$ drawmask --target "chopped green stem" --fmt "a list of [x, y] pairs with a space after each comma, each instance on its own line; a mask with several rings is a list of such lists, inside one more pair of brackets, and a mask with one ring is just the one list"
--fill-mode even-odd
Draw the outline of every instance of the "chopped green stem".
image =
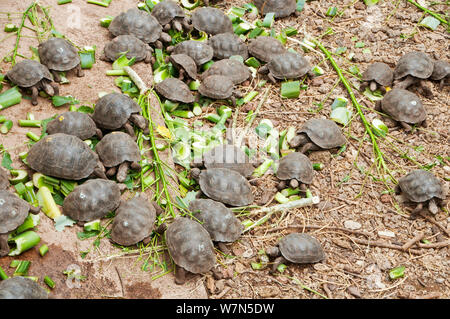
[[55, 283], [54, 282], [49, 276], [45, 276], [44, 278], [44, 282], [52, 289], [55, 287]]
[[412, 0], [405, 0], [408, 2], [414, 5], [425, 12], [429, 14], [437, 19], [441, 22], [450, 26], [450, 22], [444, 19], [438, 14], [426, 8], [425, 8], [416, 2]]
[[70, 3], [73, 1], [71, 0], [58, 0], [57, 4], [59, 5], [68, 4], [66, 3]]
[[111, 1], [111, 0], [98, 1], [96, 0], [87, 0], [87, 3], [91, 4], [100, 5], [98, 6], [108, 7]]
[[16, 249], [10, 251], [9, 256], [15, 256], [19, 255], [23, 252], [37, 245], [40, 241], [40, 237], [35, 232], [31, 231], [27, 231], [27, 232], [22, 233], [15, 237], [10, 240], [10, 241], [15, 243], [16, 245]]
[[0, 280], [5, 280], [9, 278], [8, 276], [2, 268], [0, 266]]
[[18, 122], [19, 126], [24, 127], [41, 127], [41, 121], [39, 120], [18, 120]]
[[45, 254], [49, 251], [49, 247], [46, 244], [42, 245], [39, 249], [39, 253], [42, 257], [46, 255]]
[[11, 120], [7, 120], [1, 125], [0, 129], [0, 133], [5, 134], [6, 134], [10, 131], [13, 126], [13, 122]]
[[[17, 31], [17, 35], [16, 40], [15, 47], [13, 51], [12, 58], [12, 65], [14, 66], [16, 63], [16, 58], [18, 51], [20, 38], [21, 36], [21, 32], [24, 26], [26, 18], [27, 18], [29, 13], [36, 7], [37, 3], [38, 2], [33, 2], [25, 11], [22, 16], [21, 24], [19, 26]], [[0, 109], [1, 111], [1, 106]]]
[[22, 96], [17, 87], [12, 88], [5, 91], [0, 94], [0, 111], [5, 109], [13, 105], [18, 104], [21, 102]]
[[14, 276], [25, 276], [28, 274], [28, 270], [31, 264], [31, 262], [30, 261], [22, 260], [24, 261], [20, 261], [13, 275]]

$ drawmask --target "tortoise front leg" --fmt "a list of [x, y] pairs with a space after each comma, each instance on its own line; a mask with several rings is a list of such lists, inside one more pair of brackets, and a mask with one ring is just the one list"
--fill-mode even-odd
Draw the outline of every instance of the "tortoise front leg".
[[81, 63], [79, 64], [75, 67], [76, 73], [78, 77], [84, 77], [84, 71], [81, 67]]
[[402, 127], [408, 132], [412, 132], [413, 129], [412, 126], [403, 121], [401, 121], [399, 122]]
[[104, 165], [100, 162], [99, 161], [96, 168], [95, 168], [93, 173], [96, 177], [104, 179], [108, 179], [106, 175], [105, 174], [105, 169]]
[[147, 63], [147, 64], [152, 62], [152, 58], [153, 56], [151, 51], [149, 49], [146, 53], [146, 55], [144, 59], [144, 62]]
[[138, 171], [141, 171], [142, 167], [141, 166], [138, 162], [131, 162], [130, 166], [132, 170], [140, 172]]
[[413, 84], [417, 82], [417, 79], [414, 77], [409, 75], [407, 76], [406, 76], [404, 80], [394, 85], [394, 88], [406, 89]]
[[59, 83], [60, 81], [61, 83], [61, 78], [59, 72], [54, 70], [50, 70], [53, 76], [54, 81]]
[[183, 268], [177, 265], [175, 265], [175, 283], [178, 285], [183, 285], [186, 281], [186, 270]]
[[103, 134], [101, 130], [98, 128], [96, 130], [96, 135], [100, 141], [103, 137]]
[[59, 94], [59, 86], [58, 84], [54, 82], [50, 82], [49, 85], [53, 88], [54, 94], [54, 95], [58, 96]]
[[31, 87], [32, 93], [32, 97], [31, 101], [34, 106], [38, 104], [38, 99], [37, 101], [38, 95], [38, 89], [36, 85], [35, 85]]
[[135, 136], [134, 130], [132, 126], [128, 121], [127, 123], [125, 123], [123, 127], [128, 135], [129, 135], [135, 140], [137, 139], [136, 134]]
[[291, 139], [292, 140], [287, 143], [293, 148], [297, 148], [302, 146], [311, 141], [309, 139], [304, 133], [300, 133]]
[[162, 32], [160, 36], [160, 39], [162, 42], [169, 43], [173, 40], [172, 39], [170, 35], [168, 33]]
[[365, 91], [365, 90], [369, 85], [368, 81], [365, 81], [361, 83], [360, 86], [360, 91]]
[[290, 188], [295, 189], [299, 187], [299, 183], [297, 179], [294, 178], [290, 180], [289, 184]]
[[112, 177], [116, 175], [117, 173], [117, 167], [116, 166], [109, 168], [106, 172], [106, 176], [111, 178]]
[[417, 216], [423, 208], [423, 203], [418, 203], [416, 207], [412, 210], [411, 214], [411, 218], [412, 216], [413, 218]]
[[230, 250], [226, 245], [224, 242], [218, 242], [217, 244], [220, 251], [227, 255], [231, 254], [230, 253]]
[[144, 131], [144, 134], [148, 134], [149, 132], [149, 127], [148, 129], [149, 121], [142, 116], [142, 115], [135, 113], [130, 116], [129, 120], [140, 129]]
[[434, 94], [433, 94], [431, 89], [426, 85], [425, 86], [424, 81], [420, 80], [418, 81], [419, 85], [419, 93], [426, 97], [427, 98], [432, 99], [434, 98]]
[[270, 72], [269, 71], [268, 77], [270, 81], [274, 84], [278, 83], [277, 82], [272, 73]]
[[0, 234], [0, 257], [2, 257], [7, 256], [10, 250], [9, 246], [8, 245], [8, 234]]
[[40, 213], [41, 208], [40, 206], [36, 207], [37, 206], [30, 205], [30, 209], [29, 210], [31, 214], [36, 215]]
[[280, 264], [284, 264], [288, 261], [282, 256], [280, 256], [275, 259], [271, 269], [271, 273], [275, 273], [277, 272], [277, 268], [278, 268]]
[[173, 19], [172, 24], [173, 29], [174, 29], [179, 32], [181, 32], [183, 29], [181, 22], [176, 19]]
[[128, 170], [130, 165], [129, 162], [125, 161], [119, 165], [116, 176], [117, 181], [121, 183], [125, 181], [127, 176]]
[[428, 210], [434, 215], [436, 215], [439, 211], [439, 209], [436, 202], [435, 198], [433, 198], [429, 200], [428, 205]]
[[313, 143], [311, 142], [307, 142], [309, 143], [304, 144], [300, 151], [300, 152], [304, 154], [309, 151], [316, 151], [321, 149], [320, 147]]

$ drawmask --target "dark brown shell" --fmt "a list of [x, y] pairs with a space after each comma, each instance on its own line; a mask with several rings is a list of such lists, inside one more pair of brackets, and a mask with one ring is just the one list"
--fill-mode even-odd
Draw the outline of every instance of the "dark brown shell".
[[251, 75], [249, 68], [239, 61], [235, 59], [224, 59], [213, 63], [209, 69], [204, 72], [201, 76], [203, 78], [213, 75], [220, 75], [230, 77], [234, 85], [239, 84], [247, 80]]
[[182, 68], [187, 74], [190, 77], [195, 80], [197, 79], [197, 66], [194, 60], [189, 56], [185, 54], [171, 54], [170, 59], [171, 63], [178, 69]]
[[94, 179], [87, 181], [83, 184], [76, 187], [64, 200], [63, 206], [62, 206], [64, 214], [77, 221], [85, 221], [87, 222], [102, 218], [110, 212], [115, 210], [120, 204], [120, 188], [116, 182], [102, 179]]
[[233, 33], [221, 33], [213, 36], [208, 40], [208, 44], [213, 48], [214, 54], [214, 58], [219, 60], [223, 59], [227, 59], [232, 56], [241, 56], [245, 61], [248, 57], [248, 49], [245, 43], [240, 37]]
[[0, 234], [5, 234], [9, 232], [14, 230], [23, 223], [28, 215], [29, 210], [30, 206], [26, 201], [20, 198], [14, 194], [6, 190], [0, 190]]
[[123, 12], [114, 18], [111, 23], [108, 29], [115, 36], [130, 34], [135, 36], [141, 40], [145, 43], [153, 43], [159, 39], [161, 35], [162, 31], [162, 27], [156, 18], [144, 11], [136, 8], [132, 8], [124, 12]]
[[346, 140], [339, 127], [334, 121], [326, 119], [311, 119], [307, 121], [297, 133], [305, 133], [313, 143], [320, 147], [324, 149], [329, 149], [342, 146], [346, 141]]
[[156, 85], [155, 88], [158, 93], [162, 95], [166, 98], [172, 101], [176, 101], [184, 103], [193, 103], [195, 100], [195, 98], [187, 85], [182, 81], [178, 79], [174, 78], [167, 78], [161, 82]]
[[311, 70], [311, 66], [308, 61], [302, 55], [295, 53], [291, 52], [288, 52], [274, 56], [272, 59], [267, 65], [271, 73], [275, 78], [280, 79], [291, 79], [298, 78], [304, 76], [307, 72]]
[[296, 11], [297, 5], [296, 0], [254, 0], [253, 2], [258, 9], [259, 14], [264, 17], [268, 13], [272, 12], [275, 13], [275, 18], [281, 18], [286, 17], [292, 14]]
[[176, 2], [169, 0], [164, 0], [164, 1], [157, 3], [153, 8], [151, 13], [158, 21], [163, 26], [171, 22], [174, 18], [186, 16], [183, 10]]
[[410, 200], [414, 202], [424, 202], [435, 197], [443, 200], [445, 199], [445, 195], [443, 186], [440, 180], [430, 172], [424, 170], [418, 169], [409, 173], [405, 176], [399, 179], [399, 185], [402, 191], [406, 196]]
[[126, 133], [122, 132], [111, 132], [103, 137], [101, 141], [97, 144], [95, 149], [105, 167], [113, 167], [118, 165], [126, 161], [133, 162], [137, 162], [141, 160], [140, 150], [138, 146], [132, 137]]
[[314, 237], [310, 235], [303, 233], [291, 233], [280, 240], [279, 245], [280, 251], [284, 258], [291, 262], [296, 263], [315, 263], [320, 261], [324, 259], [325, 255], [321, 245], [319, 241]]
[[50, 72], [46, 66], [34, 60], [24, 60], [17, 63], [13, 67], [7, 74], [8, 79], [18, 86], [25, 87], [30, 87], [36, 84], [43, 79], [46, 79], [53, 82], [53, 78]]
[[64, 133], [69, 135], [73, 135], [83, 140], [87, 139], [95, 135], [97, 127], [94, 121], [88, 114], [80, 112], [65, 112], [53, 120], [48, 123], [46, 131], [49, 134]]
[[391, 86], [393, 81], [394, 73], [392, 69], [386, 64], [381, 62], [375, 62], [368, 67], [362, 74], [362, 81], [374, 81], [379, 84], [383, 86]]
[[205, 195], [214, 200], [233, 206], [245, 206], [250, 204], [254, 201], [254, 197], [252, 193], [252, 189], [248, 181], [238, 172], [224, 168], [214, 168], [210, 169], [207, 169], [201, 172], [199, 179], [199, 184], [202, 191]]
[[254, 169], [253, 165], [250, 162], [250, 160], [246, 154], [239, 148], [233, 145], [222, 144], [222, 145], [217, 146], [207, 152], [203, 156], [203, 161], [204, 165], [207, 169], [214, 168], [225, 168], [230, 169], [236, 171], [245, 177], [249, 176], [253, 173]]
[[231, 20], [228, 16], [223, 13], [220, 9], [208, 7], [201, 7], [194, 11], [191, 18], [194, 28], [200, 31], [206, 32], [207, 34], [214, 35], [229, 32], [233, 32], [233, 28]]
[[216, 242], [233, 242], [237, 240], [242, 233], [244, 228], [240, 221], [235, 216], [233, 212], [222, 203], [208, 199], [197, 199], [190, 202], [189, 209], [193, 214], [196, 219], [200, 221], [202, 226], [207, 230], [210, 235], [212, 240]]
[[446, 77], [449, 77], [450, 73], [450, 63], [446, 61], [442, 60], [436, 60], [435, 62], [434, 60], [434, 65], [433, 72], [430, 78], [432, 80], [440, 80]]
[[28, 153], [27, 161], [32, 169], [45, 175], [70, 180], [78, 180], [86, 178], [92, 174], [99, 161], [97, 154], [90, 149], [88, 145], [76, 136], [68, 135], [61, 132], [56, 134], [48, 135], [32, 146]]
[[53, 37], [45, 42], [41, 43], [38, 47], [38, 51], [41, 63], [47, 66], [50, 70], [63, 71], [67, 71], [72, 69], [76, 67], [81, 61], [76, 48], [69, 42], [65, 39]]
[[129, 246], [137, 243], [150, 236], [154, 229], [156, 217], [156, 209], [145, 199], [140, 197], [136, 197], [132, 199], [122, 203], [117, 210], [112, 227], [111, 234], [111, 239], [118, 244], [125, 246]]
[[9, 172], [5, 169], [0, 166], [0, 190], [6, 190], [9, 186], [10, 185], [9, 178]]
[[191, 40], [187, 40], [189, 41], [184, 41], [178, 44], [174, 47], [173, 54], [185, 54], [191, 57], [195, 62], [198, 67], [209, 61], [213, 58], [213, 48], [208, 45], [207, 43], [199, 41]]
[[259, 60], [263, 62], [270, 62], [274, 56], [287, 52], [283, 45], [278, 39], [268, 36], [259, 36], [257, 38], [249, 40], [248, 48], [249, 54], [253, 56]]
[[16, 276], [0, 281], [0, 299], [48, 299], [48, 293], [39, 284], [32, 280], [21, 276]]
[[384, 112], [391, 116], [394, 120], [398, 121], [402, 121], [413, 124], [415, 123], [419, 123], [425, 120], [427, 115], [425, 110], [419, 97], [415, 94], [407, 90], [403, 89], [394, 88], [387, 93], [381, 101], [381, 107]]
[[202, 95], [214, 99], [227, 99], [231, 97], [233, 93], [234, 89], [234, 85], [232, 80], [230, 77], [219, 75], [212, 75], [203, 79], [201, 84], [198, 89], [198, 92]]
[[135, 101], [125, 94], [115, 93], [111, 93], [104, 96], [97, 101], [92, 118], [99, 127], [110, 130], [120, 129], [128, 120], [131, 114], [141, 112], [141, 108]]
[[168, 227], [165, 233], [165, 238], [169, 253], [176, 265], [183, 268], [189, 272], [198, 274], [207, 272], [215, 265], [216, 259], [214, 247], [209, 234], [198, 222], [182, 217], [177, 217]]
[[313, 168], [311, 163], [309, 159], [306, 155], [298, 152], [292, 152], [285, 156], [280, 160], [278, 169], [276, 175], [280, 180], [285, 180], [296, 179], [300, 182], [306, 184], [311, 184], [313, 177]]
[[430, 77], [433, 71], [434, 66], [433, 61], [428, 55], [422, 52], [417, 51], [413, 51], [406, 54], [401, 57], [398, 62], [394, 71], [394, 79], [400, 79], [408, 75], [410, 75], [421, 79], [425, 79]]
[[145, 59], [149, 51], [152, 52], [151, 47], [133, 35], [119, 35], [105, 45], [104, 49], [104, 53], [107, 58], [111, 61], [115, 61], [120, 55], [127, 51], [126, 56], [129, 60], [134, 57], [137, 62], [141, 61]]

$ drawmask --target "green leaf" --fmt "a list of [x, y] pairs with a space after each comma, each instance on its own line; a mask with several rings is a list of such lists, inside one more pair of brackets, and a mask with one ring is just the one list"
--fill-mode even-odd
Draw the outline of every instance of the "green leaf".
[[56, 96], [56, 95], [52, 97], [52, 103], [55, 107], [59, 107], [63, 105], [68, 104], [73, 105], [81, 103], [71, 95], [63, 96]]
[[97, 236], [99, 233], [99, 231], [84, 231], [82, 232], [77, 232], [77, 238], [80, 240], [84, 240], [93, 237]]
[[273, 24], [275, 19], [274, 18], [275, 13], [274, 12], [270, 12], [266, 14], [262, 24], [263, 27], [267, 28], [271, 28]]
[[364, 2], [366, 5], [367, 6], [371, 6], [376, 4], [380, 1], [378, 0], [364, 0]]
[[419, 25], [430, 29], [434, 31], [439, 26], [440, 22], [440, 21], [435, 18], [431, 16], [426, 16], [419, 24]]
[[352, 116], [352, 111], [344, 107], [337, 107], [331, 112], [330, 117], [333, 120], [345, 126], [346, 125], [348, 124]]
[[382, 95], [381, 91], [377, 90], [373, 92], [367, 87], [363, 93], [367, 98], [373, 102], [378, 100], [382, 100], [383, 99], [383, 95]]
[[283, 82], [281, 85], [281, 96], [285, 98], [298, 98], [300, 93], [300, 81], [290, 81], [286, 82]]
[[364, 42], [358, 42], [356, 43], [355, 44], [355, 48], [362, 48], [366, 45], [365, 44]]
[[344, 97], [336, 97], [334, 101], [331, 106], [332, 111], [333, 110], [337, 108], [344, 107], [344, 108], [346, 107], [348, 103], [348, 99]]
[[374, 127], [374, 133], [379, 136], [386, 136], [386, 135], [388, 132], [388, 127], [380, 120], [375, 118], [372, 122], [372, 126]]
[[391, 279], [395, 279], [399, 278], [404, 277], [404, 274], [405, 266], [402, 266], [394, 268], [389, 272], [389, 276]]
[[255, 132], [258, 133], [256, 134], [262, 138], [266, 138], [269, 133], [272, 129], [273, 128], [268, 125], [269, 124], [263, 123], [259, 125], [255, 128]]
[[3, 156], [1, 166], [9, 170], [13, 169], [11, 165], [12, 163], [11, 157], [9, 153], [5, 150], [3, 150]]
[[360, 72], [359, 68], [355, 65], [353, 65], [349, 67], [349, 72], [355, 75], [356, 75], [360, 76]]
[[335, 54], [338, 55], [339, 55], [347, 51], [347, 47], [339, 47], [335, 50]]
[[63, 231], [66, 226], [70, 227], [74, 225], [76, 222], [63, 214], [55, 219], [55, 229], [59, 232]]
[[299, 12], [303, 10], [305, 4], [305, 0], [297, 0], [297, 6], [296, 11], [300, 11]]
[[84, 105], [80, 106], [77, 110], [77, 112], [92, 114], [94, 111], [95, 110], [91, 107]]
[[337, 7], [332, 7], [328, 8], [328, 9], [326, 13], [327, 16], [331, 16], [332, 17], [336, 15], [337, 13]]

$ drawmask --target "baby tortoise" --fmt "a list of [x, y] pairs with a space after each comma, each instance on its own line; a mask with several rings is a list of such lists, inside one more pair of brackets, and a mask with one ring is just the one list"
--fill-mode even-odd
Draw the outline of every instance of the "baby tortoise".
[[334, 121], [326, 119], [309, 119], [297, 132], [297, 134], [289, 143], [291, 147], [296, 148], [301, 147], [300, 152], [305, 153], [309, 151], [323, 150], [341, 147], [346, 141], [346, 140], [339, 127]]
[[33, 214], [38, 214], [41, 208], [32, 206], [27, 202], [16, 195], [6, 190], [0, 190], [0, 257], [6, 256], [10, 251], [8, 244], [8, 235], [16, 229], [21, 225], [22, 225], [28, 215], [29, 211]]
[[408, 131], [411, 132], [413, 128], [410, 124], [417, 124], [427, 127], [426, 119], [427, 115], [420, 99], [417, 95], [404, 89], [394, 88], [387, 93], [382, 100], [376, 101], [376, 110], [384, 112], [392, 117], [396, 121], [400, 123], [403, 128]]
[[253, 2], [257, 8], [260, 15], [264, 17], [267, 13], [271, 13], [271, 12], [275, 13], [275, 18], [281, 18], [290, 16], [291, 14], [300, 15], [300, 12], [297, 11], [297, 0], [254, 0]]
[[196, 30], [205, 32], [209, 35], [214, 35], [228, 32], [233, 33], [233, 26], [230, 18], [221, 11], [220, 9], [208, 7], [203, 7], [195, 10], [192, 15], [191, 18], [193, 26]]
[[325, 258], [325, 254], [319, 241], [313, 236], [303, 233], [291, 233], [281, 239], [276, 247], [269, 248], [266, 252], [269, 257], [275, 258], [272, 268], [272, 272], [276, 272], [279, 265], [288, 262], [303, 264], [316, 263], [321, 261]]
[[124, 12], [123, 12], [113, 19], [108, 29], [114, 36], [129, 34], [134, 35], [145, 43], [149, 44], [153, 44], [158, 48], [162, 48], [163, 46], [162, 42], [170, 43], [172, 39], [167, 33], [163, 32], [162, 27], [156, 18], [144, 11], [137, 8], [132, 8]]
[[282, 181], [279, 186], [280, 189], [285, 188], [285, 181], [289, 181], [289, 186], [292, 188], [296, 188], [300, 186], [300, 189], [305, 192], [306, 188], [305, 184], [311, 184], [314, 174], [312, 164], [307, 156], [301, 153], [297, 152], [293, 152], [281, 158], [278, 169], [276, 173], [277, 178]]
[[268, 73], [268, 77], [271, 82], [276, 83], [276, 79], [284, 80], [287, 79], [295, 79], [303, 76], [307, 74], [311, 77], [315, 76], [311, 70], [311, 66], [306, 58], [299, 54], [291, 52], [287, 52], [275, 56], [265, 65], [258, 70], [259, 73], [264, 74]]
[[100, 129], [98, 129], [93, 119], [88, 114], [80, 112], [72, 112], [68, 111], [58, 116], [47, 124], [46, 132], [51, 135], [51, 134], [62, 133], [76, 136], [82, 140], [88, 139], [96, 135], [100, 140], [103, 136], [103, 135]]
[[71, 43], [64, 39], [54, 37], [38, 45], [38, 51], [41, 63], [47, 66], [52, 73], [53, 77], [56, 82], [61, 82], [61, 78], [58, 72], [63, 72], [75, 69], [78, 77], [84, 77], [84, 72], [81, 67], [81, 61], [76, 48]]
[[48, 299], [48, 294], [44, 288], [43, 288], [37, 283], [31, 279], [20, 276], [16, 276], [0, 281], [0, 299]]
[[155, 86], [156, 91], [163, 96], [168, 99], [175, 102], [192, 103], [196, 100], [189, 88], [185, 83], [178, 79], [174, 78], [167, 78]]
[[92, 117], [99, 128], [110, 130], [117, 130], [124, 128], [127, 133], [134, 138], [135, 136], [134, 130], [131, 124], [132, 123], [144, 131], [144, 135], [148, 133], [148, 120], [146, 119], [140, 114], [142, 110], [140, 106], [131, 98], [125, 94], [115, 93], [110, 93], [100, 98], [97, 102]]
[[191, 79], [196, 80], [198, 75], [197, 74], [197, 66], [194, 60], [189, 56], [185, 54], [172, 54], [166, 59], [166, 63], [171, 62], [174, 67], [178, 70], [179, 75], [178, 79], [180, 80], [187, 79], [186, 83], [191, 82]]
[[9, 171], [0, 166], [0, 190], [5, 190], [10, 186], [9, 177]]
[[106, 168], [110, 168], [106, 172], [106, 176], [111, 177], [115, 175], [118, 182], [123, 183], [127, 176], [128, 169], [131, 167], [132, 170], [139, 171], [142, 169], [138, 162], [141, 160], [141, 156], [139, 148], [135, 141], [128, 134], [121, 132], [113, 132], [104, 136], [102, 140], [97, 144], [95, 149], [103, 164]]
[[214, 58], [218, 59], [218, 60], [231, 58], [229, 57], [234, 56], [241, 56], [245, 61], [248, 57], [248, 49], [245, 43], [240, 37], [233, 33], [228, 32], [226, 33], [221, 33], [213, 36], [208, 40], [208, 44], [213, 48], [214, 54]]
[[167, 228], [165, 235], [165, 239], [169, 253], [176, 266], [175, 275], [175, 280], [176, 284], [184, 284], [186, 280], [185, 276], [187, 271], [196, 274], [202, 274], [208, 272], [216, 264], [216, 258], [213, 244], [210, 235], [202, 225], [195, 221], [184, 217], [177, 217]]
[[212, 75], [220, 75], [229, 77], [235, 85], [239, 84], [245, 81], [251, 77], [251, 73], [248, 67], [241, 62], [235, 59], [223, 59], [213, 63], [205, 72], [201, 74], [200, 79], [204, 79]]
[[68, 216], [75, 221], [87, 222], [103, 218], [110, 212], [116, 210], [120, 203], [121, 187], [116, 182], [102, 179], [92, 179], [78, 186], [65, 198], [62, 206], [63, 214]]
[[49, 96], [58, 95], [59, 93], [59, 87], [53, 80], [52, 74], [46, 66], [34, 60], [24, 60], [12, 66], [13, 67], [6, 75], [10, 81], [22, 88], [31, 89], [32, 93], [32, 104], [37, 106], [38, 102], [37, 98], [38, 96], [39, 90], [44, 90]]
[[438, 211], [438, 206], [443, 207], [445, 198], [446, 196], [443, 185], [439, 179], [435, 177], [432, 173], [421, 169], [417, 169], [409, 173], [405, 176], [399, 179], [398, 184], [395, 189], [396, 194], [403, 194], [406, 199], [417, 204], [413, 211], [411, 213], [413, 218], [415, 218], [419, 212], [423, 209], [424, 205], [428, 205], [428, 209], [432, 214], [436, 214]]
[[154, 59], [152, 54], [153, 50], [150, 46], [139, 39], [133, 35], [124, 34], [116, 37], [105, 45], [103, 54], [100, 58], [100, 60], [113, 62], [123, 54], [126, 52], [126, 57], [129, 59], [135, 58], [135, 62], [143, 61], [146, 63], [154, 62], [151, 60]]
[[434, 66], [432, 76], [431, 74], [430, 79], [435, 81], [439, 81], [439, 85], [440, 89], [442, 89], [444, 85], [450, 85], [450, 63], [446, 61], [442, 60], [438, 60], [434, 61]]
[[252, 189], [250, 184], [245, 177], [236, 171], [225, 168], [212, 168], [201, 171], [198, 167], [191, 170], [191, 177], [198, 181], [201, 191], [208, 197], [214, 200], [233, 206], [245, 206], [249, 205], [254, 201], [254, 197], [252, 193]]
[[391, 87], [393, 82], [394, 74], [393, 70], [386, 64], [381, 62], [376, 62], [372, 64], [363, 72], [362, 77], [363, 82], [360, 87], [360, 91], [364, 91], [367, 86], [372, 92], [378, 89], [384, 94], [386, 93], [386, 87]]
[[184, 41], [174, 46], [167, 47], [167, 52], [174, 54], [185, 54], [191, 57], [194, 61], [198, 67], [209, 61], [213, 59], [213, 48], [207, 44], [203, 42], [192, 40], [187, 40], [189, 41]]
[[234, 88], [233, 80], [229, 77], [220, 75], [211, 75], [205, 78], [204, 78], [197, 91], [202, 95], [214, 99], [224, 100], [229, 99], [232, 101], [233, 106], [236, 106], [236, 98], [242, 97], [242, 93]]
[[189, 21], [186, 17], [183, 8], [179, 6], [177, 2], [169, 0], [165, 0], [156, 4], [153, 8], [151, 12], [152, 16], [154, 16], [163, 27], [164, 31], [168, 31], [173, 28], [177, 31], [182, 31], [184, 27], [186, 31], [192, 30], [192, 25], [190, 25]]
[[91, 176], [92, 175], [102, 178], [107, 179], [104, 172], [104, 167], [96, 153], [92, 151], [88, 145], [76, 136], [60, 133], [50, 135], [46, 136], [32, 146], [28, 153], [27, 162], [32, 169], [45, 175], [70, 180], [80, 180]]
[[274, 56], [285, 53], [286, 50], [281, 42], [277, 39], [273, 37], [267, 36], [259, 36], [249, 41], [248, 48], [249, 54], [253, 56], [259, 60], [263, 62], [270, 62]]

